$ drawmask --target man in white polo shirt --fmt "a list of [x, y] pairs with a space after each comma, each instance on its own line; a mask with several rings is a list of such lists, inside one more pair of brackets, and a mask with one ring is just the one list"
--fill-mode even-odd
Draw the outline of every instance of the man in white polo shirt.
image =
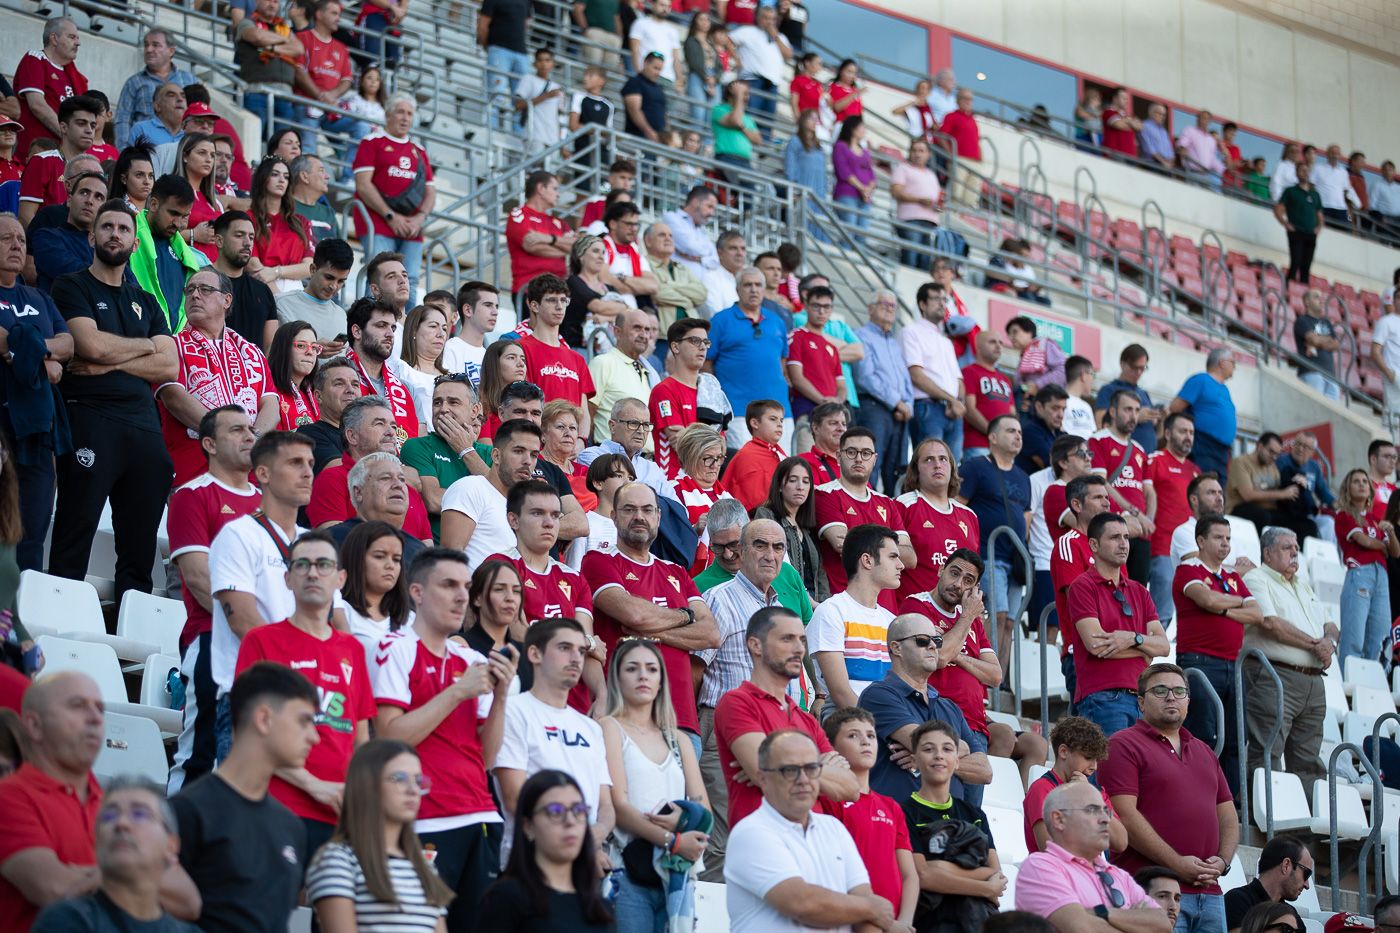
[[724, 870], [731, 933], [768, 933], [816, 928], [849, 932], [855, 926], [868, 923], [886, 931], [897, 927], [889, 901], [873, 894], [866, 868], [849, 832], [835, 817], [813, 812], [822, 766], [817, 746], [807, 734], [792, 728], [771, 732], [758, 747], [758, 780], [764, 803], [731, 830]]

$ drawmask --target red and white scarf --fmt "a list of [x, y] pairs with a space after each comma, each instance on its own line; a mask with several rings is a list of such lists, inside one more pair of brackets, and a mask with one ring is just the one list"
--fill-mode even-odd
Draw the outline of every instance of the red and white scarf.
[[281, 418], [278, 426], [279, 430], [295, 431], [299, 426], [316, 422], [319, 418], [319, 406], [311, 390], [304, 387], [289, 394], [278, 393]]
[[193, 327], [187, 327], [174, 337], [182, 364], [184, 388], [208, 410], [231, 404], [243, 408], [252, 420], [256, 418], [261, 397], [271, 390], [267, 364], [261, 350], [227, 327], [218, 340], [213, 340]]
[[921, 136], [931, 143], [933, 141], [932, 134], [935, 127], [935, 123], [932, 108], [926, 103], [914, 105], [913, 109], [917, 114], [917, 118], [922, 128], [920, 132], [914, 135]]
[[607, 235], [602, 238], [609, 266], [615, 261], [616, 254], [620, 253], [630, 259], [632, 277], [639, 277], [643, 274], [640, 254], [636, 247], [635, 243], [627, 245], [616, 244], [611, 236]]
[[[386, 359], [382, 366], [382, 376], [384, 387], [384, 395], [389, 403], [390, 409], [397, 426], [397, 442], [400, 449], [407, 439], [418, 436], [419, 430], [419, 421], [414, 403], [408, 389], [398, 378]], [[347, 349], [345, 356], [356, 368], [360, 379], [362, 396], [375, 395], [377, 391], [362, 362], [354, 350]]]

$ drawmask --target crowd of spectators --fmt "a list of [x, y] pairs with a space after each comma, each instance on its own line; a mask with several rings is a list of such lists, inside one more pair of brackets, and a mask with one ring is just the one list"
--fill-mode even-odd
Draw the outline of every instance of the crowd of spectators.
[[[52, 19], [20, 100], [22, 130], [57, 138], [22, 181], [24, 213], [0, 213], [0, 341], [5, 405], [0, 463], [0, 608], [12, 609], [18, 569], [84, 580], [104, 507], [117, 542], [115, 598], [152, 589], [162, 515], [186, 620], [180, 635], [183, 724], [167, 786], [93, 777], [106, 715], [96, 682], [76, 671], [14, 684], [20, 766], [0, 787], [11, 825], [0, 848], [0, 901], [18, 929], [281, 929], [301, 897], [325, 929], [679, 929], [696, 913], [695, 880], [724, 881], [733, 930], [842, 925], [889, 930], [977, 929], [1014, 905], [1062, 929], [1223, 930], [1232, 907], [1219, 885], [1238, 844], [1238, 745], [1254, 767], [1276, 722], [1290, 771], [1319, 774], [1324, 672], [1334, 656], [1382, 659], [1399, 559], [1394, 444], [1380, 439], [1334, 489], [1313, 434], [1265, 435], [1237, 456], [1232, 350], [1215, 349], [1164, 405], [1140, 388], [1149, 353], [1131, 344], [1110, 383], [1020, 315], [999, 331], [973, 323], [946, 258], [909, 297], [920, 316], [900, 327], [894, 293], [869, 295], [868, 324], [850, 330], [829, 278], [807, 274], [792, 243], [756, 255], [740, 230], [712, 231], [717, 192], [697, 184], [653, 223], [627, 198], [635, 163], [611, 162], [609, 191], [571, 224], [554, 173], [531, 172], [505, 230], [514, 278], [417, 295], [433, 181], [426, 150], [409, 139], [417, 103], [402, 94], [383, 101], [384, 129], [363, 135], [353, 161], [367, 293], [345, 307], [338, 300], [355, 260], [331, 210], [314, 137], [281, 131], [240, 187], [236, 139], [173, 67], [169, 35], [146, 40], [146, 68], [120, 94], [130, 143], [110, 160], [92, 152], [107, 109], [79, 80], [72, 22]], [[355, 92], [327, 0], [295, 35], [262, 0], [237, 23], [245, 67], [288, 72], [328, 131], [330, 108]], [[988, 691], [1009, 690], [1008, 665], [1028, 583], [1049, 621], [1074, 702], [1049, 736], [988, 720]], [[726, 129], [762, 133], [745, 113], [747, 84], [774, 91], [764, 58], [791, 46], [774, 8], [732, 0], [718, 10], [751, 72], [727, 90]], [[1054, 768], [1030, 785], [1015, 905], [982, 802], [997, 759]], [[844, 63], [825, 95], [841, 119], [835, 176], [857, 225], [864, 210], [859, 76]], [[1285, 709], [1261, 701], [1262, 664], [1245, 661], [1246, 737], [1227, 715], [1219, 761], [1214, 711], [1187, 678], [1195, 669], [1232, 709], [1234, 661], [1258, 647], [1286, 683]], [[1296, 572], [1306, 536], [1336, 541], [1348, 568], [1338, 626]], [[640, 82], [681, 81], [663, 0], [626, 46]], [[902, 116], [957, 137], [972, 98], [941, 72]], [[528, 87], [514, 4], [487, 0], [482, 43]], [[1296, 898], [1312, 857], [1298, 847], [1261, 866], [1257, 902]], [[937, 209], [927, 139], [915, 140], [899, 203]], [[533, 114], [552, 97], [547, 53], [534, 55]], [[1035, 288], [1008, 259], [1004, 286], [1035, 302]], [[39, 669], [23, 620], [12, 618], [9, 640]], [[620, 14], [578, 3], [590, 34]], [[1258, 534], [1262, 564], [1237, 556], [1231, 542]], [[514, 331], [497, 333], [504, 296], [520, 311]], [[292, 120], [279, 95], [262, 101], [268, 120]], [[628, 118], [653, 128], [640, 85]]]

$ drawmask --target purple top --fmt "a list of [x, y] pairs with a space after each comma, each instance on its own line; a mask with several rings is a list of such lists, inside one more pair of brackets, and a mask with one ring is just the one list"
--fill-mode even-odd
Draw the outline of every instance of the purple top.
[[832, 158], [835, 181], [832, 197], [837, 199], [843, 196], [863, 198], [863, 193], [850, 184], [846, 179], [853, 176], [863, 183], [868, 185], [875, 180], [875, 174], [871, 156], [867, 148], [857, 152], [852, 150], [846, 143], [838, 141], [833, 147]]

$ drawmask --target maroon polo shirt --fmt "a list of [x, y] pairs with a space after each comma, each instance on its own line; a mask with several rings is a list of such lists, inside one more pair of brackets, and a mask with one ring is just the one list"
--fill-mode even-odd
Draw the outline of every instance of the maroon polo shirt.
[[816, 743], [820, 755], [833, 750], [818, 721], [789, 697], [779, 700], [749, 681], [745, 682], [724, 694], [715, 709], [714, 728], [717, 752], [729, 793], [728, 818], [731, 830], [743, 818], [758, 808], [762, 801], [762, 792], [754, 785], [737, 783], [735, 777], [739, 770], [730, 749], [734, 740], [747, 733], [769, 734], [780, 729], [794, 729], [807, 733]]
[[[1204, 860], [1219, 855], [1220, 838], [1217, 806], [1233, 799], [1223, 773], [1211, 748], [1182, 728], [1179, 732], [1181, 750], [1179, 755], [1165, 736], [1142, 719], [1109, 738], [1109, 757], [1100, 763], [1097, 772], [1100, 785], [1111, 797], [1126, 796], [1135, 797], [1137, 810], [1174, 852]], [[1112, 861], [1131, 873], [1156, 863], [1130, 846]], [[1182, 894], [1221, 894], [1218, 883], [1202, 887], [1181, 883]]]
[[[1091, 567], [1069, 585], [1066, 595], [1066, 606], [1072, 624], [1087, 618], [1096, 618], [1104, 632], [1129, 631], [1146, 635], [1148, 623], [1159, 620], [1154, 604], [1147, 589], [1127, 576], [1120, 568], [1119, 583], [1115, 584]], [[1075, 697], [1076, 701], [1096, 692], [1112, 689], [1136, 690], [1138, 677], [1148, 662], [1144, 656], [1115, 659], [1100, 659], [1088, 651], [1076, 648], [1074, 655], [1077, 681]], [[1123, 593], [1124, 603], [1114, 596], [1115, 592]], [[1083, 638], [1075, 637], [1074, 644], [1082, 646]], [[1125, 607], [1132, 609], [1130, 617]]]
[[1214, 573], [1196, 557], [1181, 563], [1176, 569], [1172, 589], [1177, 616], [1177, 655], [1196, 653], [1233, 662], [1237, 659], [1242, 645], [1244, 626], [1224, 613], [1209, 612], [1196, 604], [1187, 594], [1187, 587], [1202, 585], [1216, 593], [1241, 596], [1248, 602], [1254, 600], [1239, 574], [1233, 570], [1223, 569]]

